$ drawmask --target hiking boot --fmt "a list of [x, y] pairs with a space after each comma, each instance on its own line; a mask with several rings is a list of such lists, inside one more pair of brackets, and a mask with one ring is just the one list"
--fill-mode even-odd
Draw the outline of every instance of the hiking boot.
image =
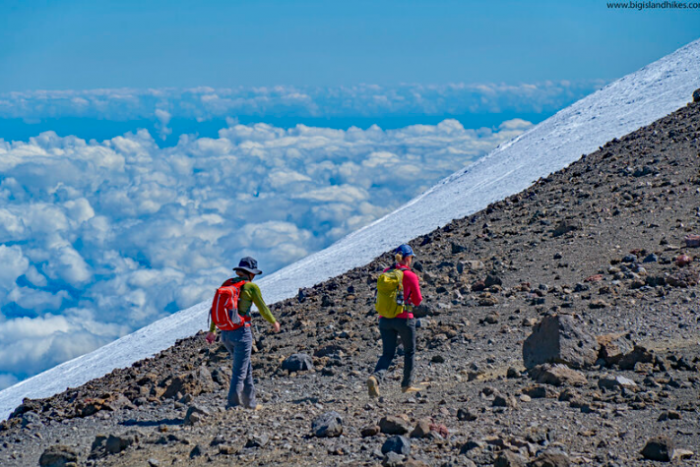
[[401, 391], [405, 394], [409, 394], [415, 392], [425, 391], [425, 383], [421, 383], [416, 386], [412, 385], [408, 386], [401, 386]]
[[368, 393], [370, 397], [378, 397], [380, 396], [379, 387], [378, 381], [375, 376], [370, 376], [367, 380]]

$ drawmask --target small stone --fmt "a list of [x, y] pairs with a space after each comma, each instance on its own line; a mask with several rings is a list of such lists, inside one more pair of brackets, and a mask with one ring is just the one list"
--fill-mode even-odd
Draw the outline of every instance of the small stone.
[[611, 389], [624, 388], [630, 390], [637, 390], [637, 384], [632, 380], [628, 378], [621, 376], [603, 375], [598, 382], [598, 386], [602, 389]]
[[550, 385], [533, 385], [522, 389], [523, 394], [535, 399], [544, 398], [556, 398], [558, 394]]
[[381, 451], [384, 454], [391, 452], [405, 456], [410, 455], [411, 443], [409, 439], [403, 436], [399, 435], [395, 435], [389, 437], [382, 446]]
[[434, 355], [431, 360], [431, 362], [436, 363], [445, 363], [445, 359], [443, 356], [438, 354], [439, 355]]
[[511, 451], [506, 450], [501, 453], [496, 459], [493, 465], [495, 467], [525, 467], [527, 463], [527, 459], [522, 456]]
[[269, 440], [269, 436], [266, 434], [257, 435], [259, 434], [254, 434], [247, 439], [245, 446], [247, 448], [260, 448], [264, 447], [268, 444]]
[[600, 309], [607, 308], [611, 305], [604, 300], [600, 299], [594, 299], [589, 303], [588, 307], [591, 309]]
[[513, 396], [509, 395], [505, 395], [497, 394], [492, 403], [493, 407], [498, 407], [517, 408], [518, 406], [517, 402]]
[[361, 430], [361, 435], [364, 437], [368, 437], [375, 436], [381, 432], [380, 427], [377, 425], [370, 425], [363, 427]]
[[42, 467], [64, 467], [72, 463], [76, 465], [78, 461], [78, 454], [71, 448], [64, 445], [55, 445], [47, 448], [42, 454], [39, 460], [39, 465]]
[[675, 411], [666, 411], [662, 413], [661, 413], [658, 419], [658, 421], [676, 420], [680, 420], [681, 419], [681, 415], [679, 412]]
[[196, 404], [190, 406], [187, 411], [184, 419], [184, 423], [188, 425], [193, 425], [204, 420], [208, 416], [211, 414], [210, 410], [204, 406]]
[[198, 444], [194, 446], [194, 447], [190, 452], [189, 456], [191, 459], [203, 455], [203, 448]]
[[457, 410], [457, 416], [458, 420], [463, 421], [474, 421], [479, 417], [467, 409], [461, 408]]
[[425, 437], [429, 435], [431, 431], [431, 421], [428, 419], [420, 419], [417, 423], [410, 435], [411, 438], [421, 438]]
[[552, 449], [546, 451], [542, 453], [532, 462], [527, 466], [532, 467], [569, 467], [570, 463], [569, 459], [567, 454], [557, 449]]
[[282, 369], [292, 372], [305, 371], [310, 370], [314, 368], [313, 363], [312, 357], [307, 354], [301, 353], [292, 355], [283, 361], [282, 365]]
[[513, 379], [522, 377], [522, 376], [521, 372], [517, 369], [513, 367], [509, 367], [507, 371], [506, 377], [509, 378]]
[[684, 449], [680, 449], [676, 448], [674, 451], [673, 460], [677, 459], [684, 460], [692, 458], [694, 456], [694, 452], [690, 450]]
[[656, 254], [652, 253], [651, 253], [644, 258], [642, 262], [645, 263], [659, 262], [658, 261], [658, 257]]
[[312, 423], [312, 431], [316, 437], [339, 437], [343, 432], [343, 420], [339, 413], [332, 411], [323, 414], [316, 418]]
[[[498, 305], [498, 299], [489, 294], [481, 297], [478, 302], [478, 306], [487, 307]], [[498, 321], [498, 314], [489, 314], [485, 319], [484, 317], [484, 322], [491, 324], [496, 324]]]
[[388, 452], [384, 457], [381, 464], [385, 467], [403, 467], [404, 461], [404, 456], [393, 452]]
[[666, 436], [658, 436], [648, 440], [645, 446], [641, 452], [644, 458], [651, 460], [663, 462], [670, 462], [674, 456], [675, 443]]
[[538, 383], [554, 385], [555, 386], [563, 386], [567, 385], [576, 386], [585, 386], [588, 382], [584, 374], [578, 371], [561, 364], [545, 364], [536, 367], [530, 370], [530, 374]]
[[633, 350], [633, 345], [626, 338], [623, 334], [604, 334], [606, 335], [597, 336], [596, 339], [600, 347], [599, 353], [599, 357], [604, 360], [607, 365], [615, 365], [622, 359], [625, 354]]
[[407, 417], [393, 416], [386, 416], [380, 420], [379, 425], [382, 433], [393, 435], [402, 435], [407, 433], [412, 429], [410, 422]]

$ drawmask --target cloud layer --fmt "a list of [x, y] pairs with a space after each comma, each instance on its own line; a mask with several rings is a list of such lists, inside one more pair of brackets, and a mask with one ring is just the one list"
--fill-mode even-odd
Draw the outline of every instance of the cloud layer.
[[505, 112], [532, 113], [554, 112], [601, 87], [605, 83], [599, 80], [586, 81], [565, 81], [515, 85], [503, 84], [470, 84], [420, 85], [408, 84], [392, 86], [364, 85], [341, 87], [298, 87], [286, 86], [262, 87], [167, 89], [102, 89], [86, 91], [32, 91], [0, 94], [0, 118], [21, 118], [29, 121], [49, 118], [78, 117], [125, 121], [137, 119], [150, 119], [158, 122], [160, 131], [168, 132], [168, 122], [173, 118], [197, 119], [202, 122], [214, 118], [242, 116], [289, 117], [370, 117], [434, 115], [441, 116]]
[[449, 174], [532, 126], [521, 119], [506, 122], [497, 130], [467, 130], [451, 119], [434, 126], [419, 125], [388, 131], [379, 128], [339, 130], [301, 126], [286, 130], [263, 124], [245, 126], [232, 123], [215, 138], [181, 136], [176, 147], [160, 148], [146, 130], [97, 143], [47, 132], [25, 142], [0, 142], [0, 323], [0, 387], [94, 349], [163, 316], [210, 298], [213, 288], [228, 276], [230, 269], [242, 255], [253, 255], [267, 274], [320, 249], [399, 206]]

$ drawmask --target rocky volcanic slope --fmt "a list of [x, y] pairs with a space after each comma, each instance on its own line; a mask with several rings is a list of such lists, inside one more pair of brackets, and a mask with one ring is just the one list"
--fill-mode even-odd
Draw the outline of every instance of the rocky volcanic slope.
[[413, 241], [426, 302], [419, 309], [417, 377], [429, 383], [426, 391], [409, 397], [398, 390], [403, 360], [399, 356], [379, 400], [368, 399], [364, 383], [381, 350], [371, 291], [378, 272], [390, 263], [388, 254], [366, 266], [299, 292], [299, 296], [272, 306], [285, 331], [278, 335], [263, 332], [264, 322], [258, 318], [258, 350], [252, 359], [263, 411], [223, 410], [231, 360], [221, 345], [207, 346], [202, 334], [181, 341], [159, 355], [48, 399], [26, 400], [0, 428], [0, 466], [39, 465], [135, 466], [194, 465], [238, 465], [549, 466], [582, 465], [637, 466], [673, 458], [676, 464], [700, 465], [700, 350], [697, 249], [687, 235], [700, 232], [700, 103], [695, 103], [604, 147], [516, 195]]

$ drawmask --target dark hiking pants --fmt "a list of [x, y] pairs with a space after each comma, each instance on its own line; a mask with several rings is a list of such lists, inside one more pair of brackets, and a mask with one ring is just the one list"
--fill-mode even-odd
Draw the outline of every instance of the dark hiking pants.
[[383, 345], [383, 353], [374, 370], [374, 374], [379, 382], [382, 382], [388, 369], [391, 364], [396, 352], [398, 338], [400, 338], [404, 349], [404, 373], [402, 383], [402, 387], [409, 387], [412, 383], [416, 342], [416, 334], [415, 319], [406, 319], [398, 318], [390, 319], [382, 317], [379, 321], [379, 328]]
[[247, 408], [256, 408], [255, 390], [252, 372], [251, 356], [253, 339], [251, 331], [249, 327], [243, 327], [233, 331], [222, 331], [222, 342], [231, 354], [233, 360], [231, 381], [228, 396], [228, 407], [233, 407], [241, 405]]

